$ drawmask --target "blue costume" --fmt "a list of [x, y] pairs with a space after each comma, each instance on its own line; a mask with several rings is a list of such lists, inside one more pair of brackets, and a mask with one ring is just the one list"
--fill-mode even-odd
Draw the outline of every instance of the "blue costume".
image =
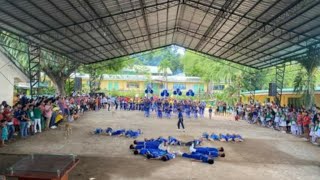
[[142, 134], [141, 130], [139, 128], [137, 131], [129, 130], [125, 132], [125, 136], [128, 137], [132, 138], [136, 138]]
[[150, 115], [150, 105], [151, 105], [149, 101], [145, 101], [144, 104], [144, 109], [145, 115], [144, 113], [145, 117], [149, 117]]
[[185, 112], [187, 117], [190, 118], [191, 118], [190, 114], [191, 112], [190, 107], [187, 103], [185, 106]]
[[136, 147], [135, 145], [134, 149], [140, 149], [145, 148], [150, 149], [148, 148], [154, 149], [158, 149], [159, 145], [163, 143], [167, 143], [165, 142], [169, 141], [164, 138], [160, 137], [158, 139], [154, 140], [155, 139], [144, 141], [135, 141]]
[[168, 139], [168, 144], [171, 145], [181, 145], [181, 142], [175, 138], [171, 136], [169, 136]]
[[161, 143], [157, 141], [146, 141], [148, 142], [144, 142], [142, 145], [141, 143], [135, 144], [137, 145], [133, 148], [136, 149], [138, 149], [136, 150], [145, 148], [150, 149], [158, 149], [158, 148]]
[[235, 135], [235, 141], [237, 139], [241, 141], [243, 141], [243, 138], [239, 135]]
[[236, 136], [231, 134], [228, 134], [226, 135], [229, 141], [235, 141]]
[[220, 134], [220, 140], [224, 140], [228, 142], [229, 141], [229, 137], [223, 134]]
[[95, 128], [94, 134], [102, 134], [103, 133], [103, 129], [99, 128], [97, 128], [96, 130]]
[[213, 133], [213, 134], [210, 135], [210, 137], [212, 140], [219, 141], [220, 139], [219, 135], [217, 135]]
[[140, 149], [139, 154], [144, 155], [142, 156], [147, 156], [147, 158], [158, 159], [160, 158], [165, 161], [170, 160], [175, 158], [175, 155], [171, 153], [170, 153], [166, 150], [157, 149], [149, 148], [142, 148], [144, 149]]
[[212, 156], [213, 157], [219, 157], [219, 150], [217, 148], [209, 147], [197, 147], [199, 148], [194, 148], [195, 152], [194, 150], [194, 153], [199, 153]]
[[190, 154], [184, 153], [183, 152], [182, 157], [194, 159], [199, 160], [205, 163], [208, 163], [213, 164], [214, 160], [207, 155], [199, 153], [192, 153]]
[[202, 134], [202, 137], [206, 139], [209, 139], [209, 134], [205, 132], [205, 133]]
[[112, 136], [116, 136], [124, 134], [126, 131], [125, 129], [122, 129], [114, 131], [113, 130], [112, 128], [107, 128], [106, 131], [106, 133], [111, 135]]

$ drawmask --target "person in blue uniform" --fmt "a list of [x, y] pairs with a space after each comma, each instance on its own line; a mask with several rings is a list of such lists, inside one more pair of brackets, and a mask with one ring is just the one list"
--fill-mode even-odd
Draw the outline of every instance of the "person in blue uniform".
[[237, 142], [243, 142], [244, 140], [241, 135], [237, 134], [235, 134], [235, 138], [234, 141]]
[[128, 130], [125, 132], [125, 136], [131, 138], [135, 138], [139, 137], [142, 133], [143, 132], [139, 129], [136, 131], [132, 130]]
[[169, 136], [168, 139], [168, 144], [171, 145], [181, 145], [182, 144], [181, 141], [180, 141], [174, 137], [173, 136]]
[[191, 112], [190, 105], [189, 104], [185, 104], [184, 108], [185, 106], [185, 111], [187, 118], [191, 118]]
[[135, 155], [139, 154], [147, 157], [147, 159], [160, 159], [164, 161], [167, 161], [175, 158], [176, 157], [175, 154], [171, 153], [166, 150], [159, 149], [155, 148], [141, 148], [143, 149], [135, 150], [134, 153]]
[[216, 141], [220, 141], [220, 136], [214, 133], [212, 133], [209, 138], [211, 140]]
[[150, 105], [151, 105], [149, 100], [145, 100], [144, 103], [144, 113], [145, 117], [149, 117], [150, 115]]
[[125, 134], [126, 130], [125, 129], [115, 130], [111, 129], [113, 128], [108, 127], [106, 130], [106, 134], [110, 136], [121, 136]]
[[214, 163], [214, 159], [211, 157], [207, 155], [199, 153], [189, 153], [191, 154], [186, 153], [182, 153], [181, 155], [182, 157], [191, 159], [198, 160], [205, 163], [212, 164]]
[[178, 130], [180, 130], [180, 124], [184, 130], [185, 128], [183, 122], [183, 115], [181, 110], [179, 108], [178, 110], [178, 120], [177, 127], [178, 125]]
[[220, 136], [220, 141], [227, 142], [229, 141], [229, 137], [226, 135], [222, 134], [218, 135]]
[[218, 148], [220, 149], [213, 147], [195, 147], [193, 144], [191, 147], [190, 145], [189, 151], [192, 153], [199, 153], [209, 155], [215, 157], [225, 157], [225, 154], [222, 152], [224, 152], [224, 148], [222, 147]]
[[94, 134], [98, 135], [103, 133], [103, 129], [101, 128], [97, 128], [93, 131], [93, 135]]

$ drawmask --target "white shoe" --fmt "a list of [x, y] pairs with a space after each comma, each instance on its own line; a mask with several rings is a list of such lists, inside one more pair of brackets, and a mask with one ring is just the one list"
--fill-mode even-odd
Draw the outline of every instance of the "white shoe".
[[51, 129], [56, 129], [58, 127], [56, 126], [51, 126]]
[[180, 129], [175, 129], [178, 131], [180, 131]]
[[318, 145], [319, 145], [319, 143], [314, 142], [311, 144]]

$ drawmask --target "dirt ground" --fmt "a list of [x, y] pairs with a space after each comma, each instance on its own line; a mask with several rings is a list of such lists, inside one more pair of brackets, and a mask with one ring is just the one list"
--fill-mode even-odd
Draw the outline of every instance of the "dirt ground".
[[[273, 130], [248, 124], [243, 121], [236, 122], [230, 117], [214, 116], [213, 120], [205, 119], [201, 120], [185, 119], [186, 132], [176, 130], [177, 118], [169, 119], [144, 118], [142, 112], [128, 112], [118, 111], [115, 118], [105, 110], [97, 112], [88, 112], [79, 120], [72, 123], [73, 133], [67, 141], [64, 137], [64, 130], [50, 130], [23, 140], [19, 140], [4, 148], [0, 148], [0, 168], [3, 173], [4, 168], [9, 166], [25, 154], [36, 153], [63, 154], [77, 154], [80, 158], [80, 163], [71, 173], [69, 179], [74, 180], [87, 180], [92, 177], [97, 180], [146, 179], [172, 179], [176, 180], [185, 179], [235, 179], [239, 180], [258, 179], [306, 179], [311, 180], [320, 178], [320, 148], [288, 134], [283, 134]], [[121, 137], [114, 137], [91, 135], [89, 132], [98, 127], [105, 128], [110, 127], [115, 128], [142, 129], [143, 135], [137, 139], [147, 138], [166, 137], [171, 135], [183, 140], [191, 140], [200, 136], [204, 132], [226, 133], [228, 132], [241, 134], [246, 140], [241, 143], [209, 142], [205, 142], [204, 146], [223, 146], [227, 157], [216, 159], [215, 164], [211, 165], [179, 157], [173, 160], [166, 162], [155, 160], [147, 160], [141, 156], [134, 156], [128, 147], [134, 140]], [[186, 149], [178, 147], [173, 147], [174, 150], [186, 151]]]

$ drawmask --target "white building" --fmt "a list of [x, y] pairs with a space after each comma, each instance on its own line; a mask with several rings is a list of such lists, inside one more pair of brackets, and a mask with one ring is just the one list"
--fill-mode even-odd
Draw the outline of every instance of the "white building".
[[13, 62], [8, 56], [1, 52], [4, 50], [0, 48], [0, 102], [5, 101], [10, 105], [14, 104], [13, 103], [14, 89], [14, 85], [19, 82], [28, 82], [29, 80], [26, 74], [21, 71]]

